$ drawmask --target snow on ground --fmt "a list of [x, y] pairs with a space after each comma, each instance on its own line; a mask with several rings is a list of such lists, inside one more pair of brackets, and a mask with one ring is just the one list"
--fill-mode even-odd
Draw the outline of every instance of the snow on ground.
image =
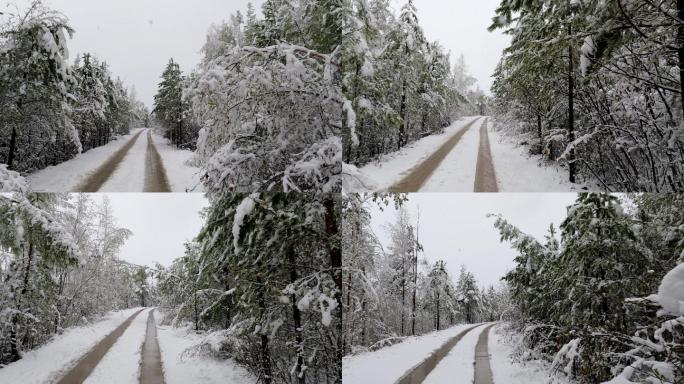
[[540, 164], [540, 157], [529, 155], [527, 147], [518, 145], [512, 142], [512, 139], [501, 132], [491, 129], [492, 125], [490, 120], [489, 128], [489, 138], [491, 151], [494, 164], [499, 191], [512, 192], [564, 192], [581, 191], [585, 185], [573, 184], [568, 181], [568, 171], [555, 164]]
[[406, 372], [421, 362], [442, 345], [461, 331], [473, 325], [471, 324], [462, 324], [441, 331], [433, 332], [420, 336], [406, 338], [403, 342], [372, 352], [367, 352], [352, 356], [343, 357], [343, 382], [359, 384], [393, 384]]
[[510, 358], [514, 348], [506, 339], [501, 325], [497, 325], [491, 329], [488, 342], [488, 346], [490, 357], [490, 365], [493, 375], [494, 383], [501, 384], [568, 384], [570, 382], [556, 376], [550, 377], [548, 365], [539, 361], [530, 361], [523, 364], [513, 362]]
[[473, 381], [474, 377], [474, 368], [475, 348], [480, 334], [486, 325], [482, 325], [468, 332], [452, 349], [424, 380], [423, 384], [438, 384], [451, 382], [468, 383]]
[[142, 133], [133, 146], [109, 178], [101, 187], [98, 192], [143, 192], [144, 186], [146, 163], [147, 139], [147, 128]]
[[165, 380], [166, 384], [231, 384], [254, 383], [258, 380], [245, 369], [230, 360], [219, 361], [208, 357], [198, 357], [184, 352], [189, 348], [198, 344], [203, 340], [203, 336], [195, 334], [190, 328], [177, 328], [159, 325], [161, 314], [154, 315], [158, 324], [157, 333], [161, 354]]
[[435, 171], [425, 183], [419, 192], [472, 192], [474, 187], [479, 149], [480, 136], [479, 130], [485, 119], [481, 119], [468, 130], [450, 153], [446, 157]]
[[121, 311], [113, 311], [106, 315], [99, 321], [89, 325], [70, 328], [43, 346], [32, 351], [26, 352], [21, 360], [10, 364], [0, 370], [0, 383], [11, 383], [36, 384], [50, 382], [65, 367], [73, 363], [130, 316], [141, 308], [134, 308]]
[[203, 190], [200, 180], [201, 172], [200, 168], [189, 165], [194, 155], [193, 151], [178, 149], [170, 145], [168, 140], [159, 135], [153, 131], [152, 137], [155, 145], [162, 159], [167, 175], [170, 186], [173, 192], [202, 192]]
[[137, 315], [130, 325], [109, 350], [98, 364], [90, 375], [83, 384], [138, 384], [139, 370], [141, 358], [141, 349], [146, 333], [147, 320], [149, 313], [152, 309], [147, 309]]
[[[476, 117], [463, 117], [446, 128], [443, 133], [425, 137], [395, 152], [383, 156], [380, 160], [368, 164], [358, 169], [349, 165], [345, 165], [344, 190], [348, 192], [362, 192], [386, 190], [400, 180], [412, 168], [423, 161], [433, 153], [455, 133], [468, 123], [476, 119]], [[363, 182], [358, 182], [359, 177]], [[473, 162], [473, 173], [475, 166]]]
[[132, 129], [130, 134], [120, 137], [104, 146], [98, 147], [81, 154], [70, 160], [55, 166], [50, 166], [46, 168], [35, 172], [26, 177], [29, 182], [32, 189], [37, 192], [62, 192], [74, 190], [83, 180], [83, 178], [96, 169], [124, 144], [128, 141], [143, 128]]

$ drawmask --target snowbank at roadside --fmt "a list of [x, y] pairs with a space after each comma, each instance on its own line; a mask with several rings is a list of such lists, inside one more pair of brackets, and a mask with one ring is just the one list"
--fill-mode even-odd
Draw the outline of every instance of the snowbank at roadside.
[[508, 192], [564, 192], [583, 191], [585, 187], [589, 190], [596, 190], [600, 188], [579, 184], [573, 184], [568, 181], [568, 171], [558, 165], [542, 163], [540, 157], [530, 155], [526, 147], [518, 145], [503, 133], [492, 129], [492, 121], [490, 120], [489, 131], [490, 145], [499, 191]]
[[359, 384], [393, 384], [406, 372], [424, 360], [434, 351], [463, 330], [472, 326], [472, 324], [462, 324], [443, 330], [413, 337], [408, 337], [400, 343], [372, 352], [366, 352], [343, 358], [343, 382]]
[[514, 348], [506, 339], [502, 329], [502, 325], [497, 325], [491, 329], [488, 342], [488, 351], [490, 355], [490, 365], [495, 383], [520, 384], [569, 384], [571, 383], [557, 376], [550, 377], [549, 373], [549, 365], [540, 361], [530, 361], [522, 364], [512, 361], [510, 357], [514, 350]]
[[55, 336], [51, 341], [39, 348], [25, 353], [22, 359], [6, 366], [0, 370], [0, 383], [43, 384], [57, 378], [61, 372], [75, 362], [85, 353], [134, 313], [141, 308], [133, 308], [120, 311], [113, 311], [104, 316], [101, 320], [89, 325], [70, 328], [60, 335]]
[[178, 328], [160, 325], [160, 319], [164, 316], [160, 315], [155, 317], [158, 325], [157, 334], [161, 354], [165, 380], [166, 384], [185, 384], [189, 383], [202, 384], [232, 384], [255, 383], [257, 379], [244, 368], [229, 360], [218, 360], [207, 357], [195, 356], [184, 351], [202, 342], [204, 337], [195, 333], [189, 328]]

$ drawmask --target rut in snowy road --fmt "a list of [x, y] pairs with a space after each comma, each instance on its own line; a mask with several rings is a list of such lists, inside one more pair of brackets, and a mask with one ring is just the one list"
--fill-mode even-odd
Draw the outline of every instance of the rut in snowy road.
[[146, 336], [142, 348], [142, 354], [140, 372], [140, 384], [165, 384], [161, 360], [161, 355], [157, 338], [156, 325], [153, 312], [155, 310], [151, 310], [148, 316]]
[[476, 168], [476, 171], [474, 187], [474, 192], [498, 192], [495, 168], [494, 167], [488, 135], [488, 129], [487, 131], [489, 117], [487, 118], [481, 126], [480, 131], [480, 142]]
[[475, 351], [474, 383], [475, 384], [494, 384], [493, 377], [490, 365], [490, 355], [488, 349], [488, 337], [491, 329], [495, 324], [491, 324], [484, 329], [479, 336]]
[[427, 358], [402, 376], [395, 384], [421, 384], [429, 374], [459, 341], [471, 330], [480, 325], [475, 325], [464, 330], [449, 340], [436, 350]]
[[145, 179], [144, 192], [171, 192], [165, 168], [160, 155], [159, 154], [153, 141], [151, 130], [148, 130], [147, 137], [147, 148], [146, 152]]
[[82, 383], [87, 379], [98, 364], [109, 350], [129, 326], [131, 323], [144, 309], [142, 309], [132, 315], [113, 331], [97, 344], [78, 361], [75, 366], [68, 371], [56, 384], [78, 384]]
[[463, 136], [480, 118], [480, 116], [469, 123], [451, 137], [436, 151], [425, 160], [410, 171], [410, 173], [389, 189], [389, 192], [403, 192], [410, 193], [419, 191], [423, 185], [440, 165], [445, 158], [454, 148], [459, 142]]

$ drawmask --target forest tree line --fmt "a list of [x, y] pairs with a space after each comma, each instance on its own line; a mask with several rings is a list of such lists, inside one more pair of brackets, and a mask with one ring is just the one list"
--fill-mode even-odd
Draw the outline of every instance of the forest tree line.
[[[557, 230], [552, 224], [545, 239], [537, 239], [524, 233], [501, 217], [496, 217], [495, 226], [501, 233], [501, 240], [509, 243], [518, 253], [515, 259], [516, 266], [504, 278], [510, 289], [510, 296], [515, 310], [507, 312], [506, 318], [512, 322], [512, 328], [523, 335], [517, 355], [519, 359], [543, 359], [552, 364], [552, 372], [569, 377], [581, 383], [605, 382], [617, 376], [616, 382], [663, 382], [676, 383], [684, 381], [684, 309], [667, 303], [682, 298], [681, 287], [684, 277], [684, 217], [684, 196], [672, 194], [648, 194], [618, 197], [611, 194], [579, 194], [575, 203], [568, 207], [567, 216]], [[680, 281], [665, 289], [662, 282], [667, 275], [671, 282]]]
[[189, 324], [197, 331], [206, 332], [206, 342], [197, 347], [197, 351], [221, 358], [231, 358], [249, 369], [263, 383], [341, 383], [341, 335], [342, 320], [341, 291], [341, 252], [338, 236], [340, 214], [338, 196], [318, 194], [255, 193], [250, 195], [240, 194], [218, 194], [209, 196], [210, 206], [205, 212], [205, 224], [194, 242], [187, 243], [185, 255], [166, 268], [160, 266], [157, 277], [162, 310], [166, 315], [163, 321], [178, 326]]
[[482, 114], [486, 100], [482, 92], [472, 90], [475, 80], [468, 73], [463, 56], [459, 57], [452, 67], [448, 53], [439, 44], [428, 39], [419, 24], [416, 8], [412, 0], [403, 5], [398, 16], [394, 15], [389, 0], [355, 0], [343, 2], [341, 14], [345, 16], [346, 28], [342, 34], [341, 75], [341, 85], [344, 96], [344, 162], [356, 166], [362, 166], [388, 153], [396, 151], [424, 136], [440, 132], [457, 118], [465, 114]]
[[144, 306], [150, 290], [145, 269], [118, 259], [118, 251], [132, 232], [117, 225], [111, 206], [106, 198], [99, 202], [88, 195], [30, 194], [14, 193], [0, 196], [0, 300], [0, 366], [20, 359], [23, 353], [40, 346], [69, 327], [85, 325], [112, 310]]
[[502, 0], [490, 29], [502, 29], [513, 38], [496, 71], [493, 89], [499, 125], [514, 134], [518, 141], [529, 144], [530, 151], [552, 161], [559, 161], [567, 167], [570, 182], [596, 182], [603, 190], [620, 192], [629, 191], [652, 192], [684, 191], [683, 81], [684, 63], [684, 3], [672, 0], [655, 2], [648, 0], [614, 1], [518, 1]]
[[30, 172], [66, 161], [80, 153], [105, 144], [117, 136], [128, 134], [131, 127], [142, 126], [147, 118], [147, 112], [144, 105], [136, 100], [134, 91], [128, 91], [121, 80], [113, 77], [106, 63], [87, 53], [78, 56], [73, 64], [69, 62], [68, 39], [75, 33], [65, 16], [44, 6], [40, 0], [33, 0], [25, 12], [18, 11], [0, 15], [0, 161], [6, 164], [8, 169], [20, 172]]
[[[343, 219], [342, 240], [344, 255], [343, 286], [344, 327], [343, 331], [345, 354], [377, 349], [402, 341], [404, 337], [418, 335], [437, 330], [445, 329], [456, 324], [499, 320], [507, 306], [507, 291], [501, 287], [481, 288], [473, 274], [461, 266], [458, 277], [451, 275], [444, 260], [428, 263], [418, 238], [419, 224], [414, 223], [402, 197], [375, 197], [371, 195], [351, 194], [343, 198]], [[396, 219], [388, 225], [389, 244], [385, 250], [370, 226], [370, 206], [390, 208], [394, 204], [397, 209]]]

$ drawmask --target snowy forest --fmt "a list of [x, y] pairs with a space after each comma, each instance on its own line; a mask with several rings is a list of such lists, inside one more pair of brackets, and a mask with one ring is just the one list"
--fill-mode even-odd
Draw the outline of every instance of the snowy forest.
[[345, 98], [344, 162], [359, 168], [385, 154], [396, 151], [425, 136], [440, 132], [456, 118], [468, 114], [483, 114], [487, 99], [482, 91], [472, 89], [475, 79], [468, 74], [465, 58], [461, 55], [452, 64], [448, 52], [437, 43], [429, 40], [420, 26], [416, 7], [412, 0], [403, 5], [398, 16], [394, 14], [389, 0], [356, 0], [343, 2], [342, 11], [348, 28], [342, 36], [342, 73], [341, 85]]
[[166, 313], [166, 321], [175, 324], [192, 323], [194, 329], [208, 331], [206, 342], [197, 347], [215, 356], [232, 358], [252, 371], [261, 383], [341, 383], [341, 342], [340, 331], [342, 323], [341, 288], [341, 251], [338, 240], [339, 200], [331, 195], [269, 194], [221, 194], [210, 197], [211, 204], [206, 213], [206, 224], [194, 242], [188, 243], [186, 254], [167, 268], [160, 268], [157, 276], [162, 311]]
[[[0, 296], [0, 376], [27, 352], [49, 343], [58, 343], [62, 334], [97, 321], [111, 310], [156, 306], [161, 313], [159, 323], [196, 335], [197, 342], [178, 353], [243, 366], [259, 383], [341, 383], [342, 318], [341, 277], [342, 256], [337, 233], [340, 213], [339, 199], [332, 195], [269, 194], [220, 194], [209, 197], [210, 205], [201, 213], [205, 224], [195, 239], [185, 244], [185, 254], [170, 265], [140, 266], [119, 259], [119, 251], [132, 232], [118, 226], [106, 197], [100, 201], [89, 194], [22, 194], [0, 195], [1, 239], [0, 277], [3, 282]], [[174, 364], [164, 362], [164, 369], [169, 376]]]
[[668, 192], [684, 190], [684, 139], [682, 135], [683, 118], [684, 28], [684, 5], [679, 1], [630, 0], [626, 1], [516, 1], [502, 0], [490, 28], [503, 30], [513, 38], [496, 71], [492, 89], [495, 99], [492, 105], [501, 129], [517, 136], [520, 142], [528, 143], [530, 151], [547, 159], [565, 164], [570, 182], [594, 180], [606, 191]]
[[99, 203], [90, 195], [18, 194], [0, 195], [0, 302], [0, 367], [20, 359], [24, 353], [43, 344], [70, 327], [84, 325], [114, 309], [145, 306], [146, 295], [151, 295], [144, 268], [119, 259], [119, 250], [132, 232], [117, 225], [111, 207], [106, 199]]
[[129, 88], [110, 72], [106, 62], [89, 53], [78, 54], [73, 62], [69, 61], [68, 39], [75, 32], [65, 16], [44, 6], [40, 1], [33, 1], [27, 10], [6, 14], [0, 14], [0, 161], [5, 164], [0, 166], [1, 172], [5, 173], [9, 170], [25, 173], [61, 163], [93, 148], [107, 144], [114, 137], [128, 133], [130, 128], [145, 125], [148, 113], [144, 105], [136, 99], [134, 88]]
[[266, 0], [260, 14], [250, 3], [245, 15], [238, 12], [222, 23], [209, 28], [201, 62], [192, 72], [184, 76], [172, 58], [164, 71], [158, 93], [155, 97], [155, 115], [166, 130], [166, 134], [176, 145], [197, 149], [197, 157], [203, 169], [203, 183], [207, 191], [282, 191], [289, 192], [308, 191], [335, 192], [341, 189], [340, 175], [342, 150], [340, 137], [344, 100], [339, 88], [339, 38], [342, 26], [336, 1], [316, 1]]
[[[343, 203], [343, 223], [342, 235], [344, 268], [343, 273], [344, 340], [345, 354], [353, 354], [365, 351], [373, 351], [402, 341], [408, 336], [413, 336], [447, 328], [456, 324], [499, 320], [506, 309], [508, 292], [502, 287], [481, 287], [473, 274], [461, 265], [458, 277], [450, 275], [443, 260], [428, 264], [418, 237], [419, 220], [403, 204], [407, 198], [400, 195], [376, 196], [372, 195], [352, 194], [345, 197]], [[391, 243], [385, 250], [370, 226], [370, 214], [369, 209], [371, 205], [386, 207], [396, 206], [398, 209], [395, 220], [387, 225]]]
[[501, 232], [501, 240], [509, 243], [518, 252], [515, 268], [504, 277], [514, 309], [507, 317], [513, 330], [521, 335], [516, 357], [521, 360], [540, 359], [550, 362], [553, 374], [566, 376], [580, 383], [681, 383], [684, 379], [684, 309], [681, 305], [684, 298], [684, 202], [683, 196], [671, 194], [651, 194], [620, 196], [592, 193], [579, 195], [575, 203], [567, 208], [567, 216], [558, 229], [551, 226], [545, 239], [537, 239], [524, 233], [501, 217], [495, 217], [495, 227]]

